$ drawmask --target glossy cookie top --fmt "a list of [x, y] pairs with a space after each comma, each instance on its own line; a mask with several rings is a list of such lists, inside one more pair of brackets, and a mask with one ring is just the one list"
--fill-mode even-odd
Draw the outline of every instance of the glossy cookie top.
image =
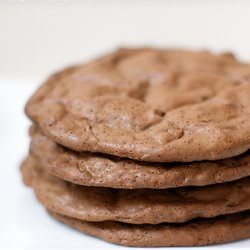
[[37, 91], [28, 102], [26, 109], [28, 115], [42, 130], [46, 135], [60, 144], [77, 151], [84, 151], [97, 152], [144, 161], [166, 162], [177, 161], [184, 162], [221, 159], [241, 154], [250, 148], [250, 65], [239, 63], [231, 54], [215, 55], [205, 52], [194, 52], [170, 50], [142, 49], [121, 49], [111, 54], [87, 64], [77, 66], [66, 69], [50, 77]]

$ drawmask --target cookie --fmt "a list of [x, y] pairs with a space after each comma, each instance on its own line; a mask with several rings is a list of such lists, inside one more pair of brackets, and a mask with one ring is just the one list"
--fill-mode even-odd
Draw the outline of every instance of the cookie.
[[102, 239], [109, 242], [125, 246], [144, 247], [176, 246], [202, 246], [229, 242], [249, 238], [250, 236], [250, 211], [242, 213], [223, 216], [211, 219], [200, 219], [181, 224], [170, 224], [164, 223], [157, 225], [150, 225], [146, 224], [142, 225], [135, 225], [117, 222], [88, 222], [80, 220], [49, 211], [50, 214], [56, 219], [82, 232]]
[[188, 187], [184, 188], [168, 189], [161, 190], [143, 189], [131, 190], [87, 187], [71, 184], [49, 174], [35, 166], [35, 162], [30, 157], [23, 167], [25, 173], [25, 166], [26, 164], [29, 172], [31, 164], [37, 172], [32, 183], [32, 187], [39, 201], [47, 208], [55, 212], [86, 221], [118, 221], [136, 224], [158, 224], [164, 222], [174, 223], [175, 222], [184, 222], [197, 217], [214, 217], [223, 214], [228, 214], [250, 209], [250, 179], [248, 178], [228, 183], [220, 184], [197, 188]]
[[54, 142], [42, 134], [36, 129], [32, 135], [32, 139], [30, 149], [30, 153], [43, 168], [50, 173], [60, 178], [79, 185], [108, 187], [129, 189], [144, 188], [160, 189], [184, 186], [200, 186], [231, 181], [245, 177], [250, 175], [250, 154], [246, 153], [240, 156], [223, 160], [213, 161], [186, 163], [179, 164], [173, 163], [149, 163], [114, 157], [108, 155], [94, 154], [85, 152], [79, 153], [65, 148]]
[[31, 157], [27, 157], [22, 163], [20, 169], [22, 177], [23, 182], [26, 186], [30, 187], [32, 186], [32, 182], [35, 177], [36, 172], [34, 168], [34, 162], [32, 158]]
[[52, 76], [39, 88], [26, 105], [26, 113], [42, 130], [47, 136], [66, 147], [78, 151], [98, 152], [137, 160], [155, 162], [186, 162], [206, 160], [214, 160], [232, 157], [245, 152], [250, 148], [250, 65], [238, 62], [231, 54], [214, 55], [207, 52], [193, 52], [169, 50], [145, 49], [122, 49], [87, 64], [77, 66], [66, 69]]

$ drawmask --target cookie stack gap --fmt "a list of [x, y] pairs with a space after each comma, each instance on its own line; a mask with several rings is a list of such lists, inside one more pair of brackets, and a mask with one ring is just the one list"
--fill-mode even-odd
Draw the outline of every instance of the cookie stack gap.
[[51, 76], [32, 96], [26, 106], [26, 113], [33, 122], [30, 132], [31, 140], [29, 155], [21, 167], [24, 183], [32, 187], [38, 200], [54, 218], [83, 232], [113, 243], [129, 246], [197, 246], [223, 243], [243, 239], [250, 237], [250, 129], [250, 65], [238, 62], [231, 53], [216, 55], [206, 52], [198, 52], [144, 48], [145, 49], [121, 49], [89, 63], [68, 68]]

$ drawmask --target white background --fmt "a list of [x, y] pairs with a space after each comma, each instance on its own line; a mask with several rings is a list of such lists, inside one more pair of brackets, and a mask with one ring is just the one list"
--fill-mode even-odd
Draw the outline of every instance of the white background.
[[[36, 201], [31, 191], [22, 185], [18, 168], [28, 149], [28, 141], [27, 130], [29, 123], [23, 113], [23, 105], [32, 92], [43, 80], [50, 73], [69, 64], [85, 61], [100, 54], [121, 46], [135, 46], [150, 45], [166, 47], [176, 47], [198, 49], [208, 49], [216, 52], [232, 50], [242, 60], [250, 61], [250, 1], [236, 0], [201, 0], [145, 1], [141, 0], [133, 1], [127, 0], [93, 1], [30, 1], [26, 0], [18, 1], [0, 1], [0, 157], [0, 247], [30, 248], [105, 249], [125, 249], [85, 236], [58, 223], [48, 217], [44, 210]], [[250, 240], [210, 248], [233, 248], [250, 247]]]

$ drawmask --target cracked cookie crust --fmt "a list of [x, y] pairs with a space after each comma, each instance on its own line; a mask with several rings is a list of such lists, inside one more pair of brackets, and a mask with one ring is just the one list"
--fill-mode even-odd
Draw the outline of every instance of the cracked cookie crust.
[[228, 158], [242, 153], [248, 150], [250, 146], [250, 65], [240, 63], [230, 54], [214, 55], [207, 52], [193, 52], [170, 50], [144, 49], [122, 49], [89, 63], [69, 68], [50, 77], [31, 98], [26, 106], [26, 111], [28, 115], [42, 130], [47, 136], [66, 147], [78, 151], [97, 152], [144, 161], [161, 162], [172, 162], [176, 161], [185, 162]]

